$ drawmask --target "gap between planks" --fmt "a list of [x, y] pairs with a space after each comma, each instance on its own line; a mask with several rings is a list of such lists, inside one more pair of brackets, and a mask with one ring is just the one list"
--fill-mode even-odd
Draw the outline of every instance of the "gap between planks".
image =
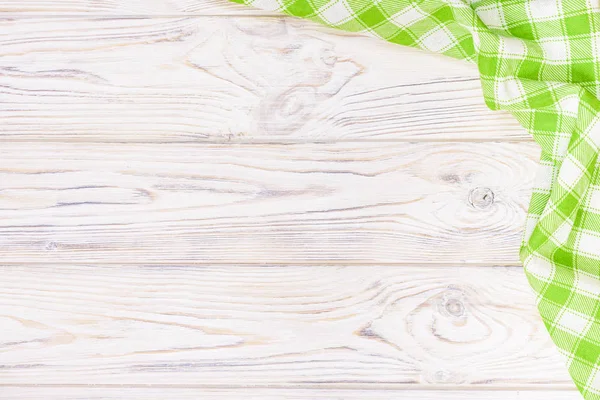
[[[364, 266], [379, 266], [403, 268], [414, 265], [414, 261], [398, 262], [383, 262], [339, 261], [329, 261], [331, 260], [315, 261], [308, 260], [299, 262], [289, 261], [282, 262], [272, 261], [252, 262], [236, 261], [236, 265], [240, 268], [247, 267], [285, 266], [290, 267], [318, 266], [321, 267], [344, 267], [349, 266], [353, 267]], [[25, 261], [10, 261], [1, 260], [2, 264], [8, 266], [21, 266], [25, 263], [34, 267], [47, 266], [52, 267], [59, 266], [80, 264], [82, 261], [41, 261], [37, 260]], [[231, 261], [201, 261], [188, 260], [182, 261], [167, 262], [169, 265], [178, 266], [189, 266], [200, 267], [213, 266], [231, 266]], [[492, 263], [481, 262], [476, 264], [467, 263], [463, 264], [458, 264], [463, 268], [501, 268], [505, 267], [510, 268], [522, 268], [522, 263], [518, 262]], [[441, 262], [427, 263], [422, 263], [429, 268], [437, 268], [444, 269], [457, 267], [457, 262], [451, 262], [445, 263]], [[97, 261], [105, 266], [131, 265], [135, 265], [140, 263], [136, 261], [131, 261], [123, 260], [121, 261]], [[155, 262], [148, 260], [143, 263], [149, 266], [164, 266], [166, 262]]]
[[[9, 20], [44, 19], [79, 19], [84, 18], [88, 19], [92, 18], [105, 19], [135, 19], [168, 18], [229, 18], [233, 17], [238, 18], [280, 18], [284, 17], [293, 18], [297, 18], [278, 13], [270, 13], [266, 11], [258, 9], [246, 10], [251, 7], [244, 6], [245, 10], [241, 10], [236, 12], [226, 13], [225, 12], [219, 13], [193, 14], [195, 13], [185, 14], [122, 14], [118, 15], [106, 14], [70, 14], [66, 13], [56, 14], [44, 14], [38, 13], [30, 15], [12, 12], [4, 12], [0, 10], [0, 20]], [[365, 36], [367, 35], [349, 32], [344, 32], [348, 35], [357, 36]]]
[[318, 144], [329, 145], [339, 143], [358, 144], [363, 143], [367, 144], [372, 143], [388, 144], [401, 143], [411, 144], [426, 143], [438, 144], [451, 143], [477, 144], [482, 143], [536, 143], [531, 137], [517, 137], [506, 140], [500, 140], [496, 138], [480, 138], [474, 139], [450, 137], [446, 139], [438, 138], [410, 138], [378, 139], [363, 139], [357, 138], [324, 140], [320, 139], [278, 139], [274, 140], [266, 139], [221, 139], [217, 138], [205, 139], [191, 138], [187, 140], [182, 138], [171, 140], [159, 139], [155, 140], [151, 137], [128, 137], [123, 139], [111, 138], [98, 138], [90, 136], [62, 136], [58, 139], [53, 137], [36, 139], [7, 135], [0, 135], [0, 143], [39, 143], [56, 144], [68, 142], [70, 143], [95, 144], [193, 144], [220, 145], [244, 145], [248, 146], [281, 145]]
[[572, 392], [579, 393], [576, 388], [569, 384], [546, 384], [541, 388], [529, 386], [521, 386], [515, 385], [508, 387], [501, 385], [486, 385], [484, 390], [481, 386], [451, 385], [425, 385], [403, 384], [382, 384], [370, 385], [346, 383], [342, 384], [294, 385], [251, 385], [229, 384], [225, 386], [216, 385], [172, 384], [157, 384], [149, 383], [147, 384], [18, 384], [0, 384], [0, 390], [7, 388], [14, 389], [100, 389], [147, 389], [148, 391], [161, 390], [203, 389], [217, 392], [231, 390], [253, 390], [277, 393], [288, 390], [334, 392], [350, 392], [358, 390], [369, 392], [385, 392], [390, 393], [401, 391], [409, 393], [430, 392], [438, 394], [442, 392], [466, 393], [491, 392], [503, 393], [508, 392], [522, 392], [531, 394], [550, 390], [559, 392]]

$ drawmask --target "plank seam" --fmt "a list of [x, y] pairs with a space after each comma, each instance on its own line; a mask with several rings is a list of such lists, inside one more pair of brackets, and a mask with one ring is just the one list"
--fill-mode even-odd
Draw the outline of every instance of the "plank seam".
[[570, 385], [566, 384], [540, 384], [540, 386], [524, 385], [506, 386], [508, 385], [479, 385], [475, 384], [465, 385], [432, 385], [410, 384], [388, 384], [384, 385], [376, 384], [345, 384], [333, 385], [329, 384], [317, 385], [190, 385], [148, 384], [32, 384], [28, 385], [18, 384], [0, 384], [0, 388], [92, 388], [136, 388], [159, 389], [267, 389], [275, 391], [293, 389], [308, 390], [312, 389], [333, 390], [387, 390], [391, 391], [398, 390], [405, 390], [418, 391], [422, 390], [437, 391], [479, 391], [483, 390], [506, 391], [512, 391], [516, 390], [525, 391], [533, 391], [556, 390], [571, 392], [577, 390]]

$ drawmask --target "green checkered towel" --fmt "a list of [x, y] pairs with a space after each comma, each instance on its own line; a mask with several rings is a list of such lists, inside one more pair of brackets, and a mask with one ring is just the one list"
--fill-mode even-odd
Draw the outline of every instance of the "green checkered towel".
[[532, 196], [520, 253], [530, 284], [537, 293], [539, 311], [554, 342], [564, 355], [572, 378], [586, 399], [600, 399], [600, 178], [597, 166], [600, 137], [600, 0], [233, 0], [263, 9], [282, 12], [353, 32], [362, 32], [391, 42], [440, 53], [477, 64], [480, 74], [485, 100], [490, 109], [509, 110], [543, 148], [537, 184]]

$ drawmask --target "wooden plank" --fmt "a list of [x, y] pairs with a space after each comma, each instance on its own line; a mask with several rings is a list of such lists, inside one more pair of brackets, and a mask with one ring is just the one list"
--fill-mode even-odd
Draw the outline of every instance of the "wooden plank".
[[428, 267], [419, 265], [402, 268], [379, 266], [332, 267], [328, 266], [138, 266], [133, 265], [49, 266], [1, 266], [0, 299], [2, 364], [0, 380], [4, 385], [71, 384], [237, 386], [280, 387], [421, 388], [436, 386], [460, 389], [573, 388], [566, 370], [537, 313], [534, 296], [520, 267]]
[[477, 68], [471, 64], [317, 26], [309, 22], [285, 18], [95, 18], [14, 19], [0, 22], [0, 137], [15, 139], [150, 141], [287, 142], [358, 140], [402, 141], [409, 140], [530, 140], [527, 134], [508, 113], [490, 111], [484, 106]]
[[266, 263], [407, 263], [519, 264], [518, 250], [539, 152], [535, 143], [367, 143], [272, 145], [113, 144], [19, 142], [0, 145], [0, 259], [6, 262], [29, 262]]
[[528, 400], [580, 400], [581, 396], [575, 390], [563, 391], [519, 391], [447, 390], [367, 390], [353, 389], [349, 390], [333, 389], [299, 389], [295, 388], [277, 389], [261, 389], [245, 388], [241, 389], [173, 388], [137, 388], [124, 387], [114, 388], [87, 386], [89, 387], [16, 387], [0, 388], [3, 400], [51, 400], [55, 399], [66, 400], [82, 400], [145, 399], [150, 400], [179, 399], [201, 399], [205, 398], [218, 399], [259, 399], [263, 400], [278, 399], [302, 400], [311, 399], [362, 400], [366, 399], [379, 400]]
[[0, 16], [13, 18], [36, 17], [77, 16], [81, 17], [128, 16], [203, 16], [226, 15], [274, 15], [272, 13], [241, 5], [225, 0], [131, 0], [125, 1], [103, 0], [20, 0], [0, 0]]

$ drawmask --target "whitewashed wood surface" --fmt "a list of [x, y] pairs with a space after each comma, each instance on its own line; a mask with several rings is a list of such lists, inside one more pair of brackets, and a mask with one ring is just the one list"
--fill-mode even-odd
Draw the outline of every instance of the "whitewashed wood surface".
[[223, 263], [330, 263], [393, 263], [518, 265], [518, 246], [539, 151], [533, 143], [354, 143], [282, 145], [75, 143], [38, 142], [6, 142], [0, 149], [0, 179], [3, 183], [0, 201], [0, 254], [4, 261], [72, 262]]
[[3, 266], [3, 281], [0, 296], [1, 323], [8, 328], [3, 337], [3, 362], [13, 366], [1, 375], [5, 384], [27, 384], [33, 379], [40, 384], [205, 384], [275, 386], [360, 384], [365, 385], [474, 385], [536, 387], [549, 383], [570, 387], [568, 376], [537, 316], [533, 297], [520, 267], [486, 267], [366, 266], [346, 267], [324, 266], [251, 266], [229, 265], [211, 267], [162, 265], [147, 266], [94, 264], [82, 266]]
[[489, 112], [483, 102], [477, 69], [465, 63], [414, 50], [404, 49], [369, 38], [346, 35], [292, 19], [274, 18], [191, 17], [187, 18], [30, 18], [0, 21], [0, 54], [3, 70], [0, 80], [0, 97], [5, 105], [0, 112], [0, 137], [20, 139], [97, 140], [263, 142], [363, 140], [376, 141], [419, 140], [528, 140], [527, 136], [509, 114]]
[[579, 398], [535, 309], [535, 300], [519, 264], [517, 252], [540, 150], [510, 115], [485, 109], [475, 66], [218, 0], [67, 0], [0, 0], [0, 399], [243, 398], [270, 399], [462, 399], [551, 400]]
[[158, 388], [130, 387], [126, 388], [102, 387], [95, 386], [91, 387], [63, 387], [7, 388], [3, 393], [3, 399], [12, 400], [45, 400], [49, 398], [59, 398], [65, 400], [95, 400], [134, 399], [142, 398], [148, 400], [213, 398], [230, 400], [237, 399], [269, 400], [282, 399], [298, 400], [317, 399], [335, 399], [362, 400], [366, 399], [381, 400], [436, 400], [441, 399], [450, 400], [577, 400], [581, 398], [576, 392], [563, 390], [543, 391], [534, 390], [506, 391], [496, 392], [476, 390], [458, 390], [454, 391], [440, 390], [372, 390], [348, 389], [344, 390], [334, 389], [257, 389], [249, 388], [231, 389], [195, 388], [175, 389], [162, 387]]

